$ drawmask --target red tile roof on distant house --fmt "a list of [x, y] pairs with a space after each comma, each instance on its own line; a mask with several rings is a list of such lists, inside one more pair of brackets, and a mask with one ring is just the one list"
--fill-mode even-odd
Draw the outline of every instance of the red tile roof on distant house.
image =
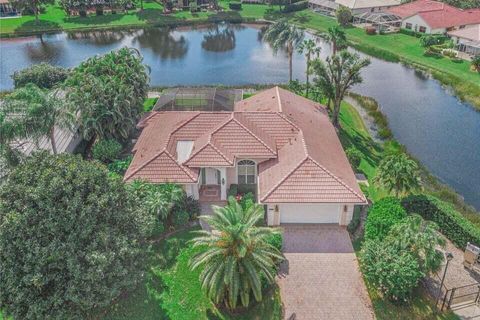
[[[144, 179], [156, 182], [198, 183], [199, 167], [233, 167], [237, 158], [267, 159], [259, 164], [259, 200], [264, 203], [290, 202], [316, 203], [365, 203], [365, 198], [359, 188], [352, 170], [335, 131], [324, 108], [318, 104], [285, 90], [276, 87], [257, 94], [236, 104], [234, 112], [155, 112], [143, 121], [143, 131], [134, 149], [135, 153], [132, 163], [125, 176], [125, 180]], [[177, 159], [176, 150], [178, 141], [191, 141], [193, 148], [187, 159], [182, 162]]]
[[474, 9], [462, 10], [439, 1], [427, 0], [418, 0], [408, 3], [390, 9], [387, 11], [401, 17], [404, 19], [418, 14], [432, 29], [443, 28], [448, 28], [457, 26], [475, 24], [480, 23], [480, 9]]

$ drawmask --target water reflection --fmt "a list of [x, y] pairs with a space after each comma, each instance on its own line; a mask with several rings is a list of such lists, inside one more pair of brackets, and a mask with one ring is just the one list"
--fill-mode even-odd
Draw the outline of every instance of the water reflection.
[[97, 30], [99, 31], [75, 32], [71, 32], [67, 33], [67, 38], [70, 40], [81, 40], [86, 43], [93, 44], [97, 46], [108, 46], [114, 44], [123, 40], [127, 36], [131, 35], [136, 31], [119, 31]]
[[235, 31], [230, 27], [225, 28], [216, 24], [214, 27], [210, 28], [208, 32], [203, 36], [202, 47], [204, 50], [214, 52], [223, 52], [230, 51], [234, 49], [236, 44]]
[[172, 28], [149, 28], [151, 29], [146, 29], [134, 38], [132, 42], [139, 45], [141, 49], [149, 49], [162, 59], [181, 59], [188, 53], [188, 43], [186, 39], [183, 35], [175, 36], [174, 37]]
[[37, 42], [28, 43], [25, 48], [26, 49], [26, 53], [30, 60], [34, 63], [49, 62], [53, 62], [58, 61], [61, 57], [64, 51], [64, 47], [62, 42], [55, 42], [45, 41], [42, 35], [38, 36], [39, 41]]

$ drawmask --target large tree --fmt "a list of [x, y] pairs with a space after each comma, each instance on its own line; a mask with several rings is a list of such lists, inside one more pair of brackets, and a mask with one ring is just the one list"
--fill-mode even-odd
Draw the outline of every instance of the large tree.
[[32, 11], [35, 17], [35, 24], [38, 24], [39, 20], [39, 16], [41, 8], [42, 5], [51, 4], [52, 4], [56, 1], [52, 0], [10, 0], [10, 2], [13, 6], [19, 10], [24, 11]]
[[87, 318], [91, 312], [108, 305], [125, 291], [134, 288], [142, 276], [145, 238], [151, 227], [151, 215], [138, 210], [138, 204], [126, 189], [121, 179], [110, 177], [106, 168], [98, 162], [90, 162], [69, 154], [53, 155], [43, 152], [34, 155], [12, 171], [0, 189], [0, 310], [16, 319], [68, 319]]
[[332, 44], [332, 55], [336, 55], [337, 51], [342, 50], [346, 47], [347, 41], [345, 33], [339, 26], [332, 26], [334, 27], [330, 27], [325, 35], [326, 39]]
[[200, 280], [209, 297], [217, 304], [223, 303], [230, 309], [236, 308], [239, 298], [244, 307], [249, 305], [251, 293], [258, 302], [262, 299], [262, 277], [269, 283], [274, 283], [275, 271], [275, 262], [283, 259], [279, 250], [269, 244], [267, 239], [279, 231], [268, 227], [259, 227], [258, 223], [264, 218], [263, 206], [253, 203], [245, 209], [231, 196], [228, 204], [225, 208], [215, 207], [213, 215], [199, 217], [211, 226], [212, 231], [200, 231], [201, 235], [193, 240], [194, 246], [200, 248], [200, 252], [192, 257], [191, 264], [192, 269], [201, 268]]
[[95, 56], [83, 62], [73, 70], [71, 76], [65, 81], [68, 102], [72, 111], [77, 114], [77, 124], [85, 140], [89, 141], [86, 153], [90, 152], [91, 147], [97, 138], [106, 139], [126, 140], [134, 128], [143, 109], [143, 102], [147, 95], [149, 78], [147, 72], [147, 68], [143, 63], [143, 58], [137, 50], [129, 48], [124, 48], [108, 53], [102, 56]]
[[309, 77], [311, 73], [311, 64], [312, 58], [314, 55], [317, 59], [318, 58], [321, 50], [321, 48], [317, 46], [317, 45], [314, 40], [310, 39], [307, 39], [302, 42], [299, 46], [299, 52], [305, 54], [306, 62], [306, 88], [305, 92], [307, 98], [309, 94]]
[[406, 154], [403, 153], [386, 156], [380, 163], [374, 181], [380, 186], [386, 189], [390, 193], [392, 193], [397, 196], [405, 195], [413, 191], [419, 190], [421, 187], [421, 180], [419, 170], [417, 163]]
[[328, 89], [328, 93], [331, 97], [333, 101], [332, 123], [337, 128], [339, 128], [339, 115], [341, 103], [347, 90], [351, 88], [354, 85], [362, 82], [361, 71], [362, 69], [370, 64], [370, 60], [366, 58], [361, 59], [359, 55], [343, 50], [338, 54], [326, 59], [326, 63], [319, 59], [318, 59], [313, 63], [312, 67], [315, 77], [314, 81], [320, 86], [322, 86]]
[[281, 49], [286, 49], [289, 61], [289, 81], [293, 81], [293, 55], [295, 51], [299, 46], [302, 42], [304, 38], [304, 34], [303, 30], [299, 29], [294, 25], [290, 23], [286, 19], [282, 19], [270, 25], [264, 34], [264, 39], [269, 43], [270, 43], [274, 51], [276, 52]]
[[5, 141], [0, 139], [3, 143], [14, 144], [23, 139], [28, 139], [38, 144], [41, 139], [46, 138], [50, 140], [53, 153], [57, 153], [57, 148], [55, 138], [55, 127], [61, 127], [67, 129], [72, 129], [73, 123], [73, 117], [67, 110], [62, 100], [57, 97], [58, 92], [52, 91], [45, 91], [30, 83], [23, 87], [15, 90], [9, 95], [5, 99], [3, 103], [0, 107], [0, 117], [3, 117], [3, 121], [0, 120], [0, 131], [6, 132]]

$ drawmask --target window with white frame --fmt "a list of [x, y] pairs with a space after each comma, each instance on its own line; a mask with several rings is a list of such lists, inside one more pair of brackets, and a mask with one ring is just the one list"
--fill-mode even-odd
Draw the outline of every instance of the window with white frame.
[[250, 160], [242, 160], [237, 163], [238, 179], [238, 184], [255, 184], [256, 182], [256, 164], [254, 161]]

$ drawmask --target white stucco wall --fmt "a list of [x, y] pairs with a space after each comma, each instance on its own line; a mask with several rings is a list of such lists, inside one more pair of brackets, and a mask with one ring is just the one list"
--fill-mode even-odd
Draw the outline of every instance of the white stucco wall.
[[424, 32], [428, 34], [431, 33], [436, 33], [440, 34], [446, 32], [446, 28], [436, 29], [431, 29], [431, 27], [418, 15], [413, 15], [413, 16], [406, 18], [402, 21], [402, 28], [406, 28], [407, 23], [410, 23], [412, 26], [411, 30], [419, 32], [420, 27], [422, 26], [426, 28], [426, 32]]

